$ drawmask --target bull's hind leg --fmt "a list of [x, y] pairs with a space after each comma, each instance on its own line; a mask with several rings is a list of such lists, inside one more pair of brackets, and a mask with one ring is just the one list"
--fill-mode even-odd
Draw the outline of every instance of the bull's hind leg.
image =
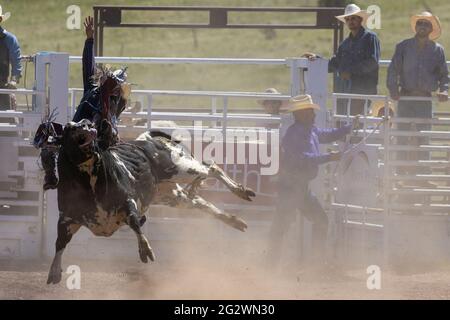
[[73, 235], [78, 231], [81, 226], [80, 224], [76, 224], [70, 221], [63, 217], [60, 217], [58, 221], [57, 232], [56, 248], [56, 252], [48, 275], [47, 284], [51, 283], [56, 284], [61, 281], [62, 273], [62, 269], [61, 265], [62, 257], [63, 252], [66, 246], [70, 241]]
[[177, 184], [176, 185], [176, 189], [172, 190], [175, 197], [174, 202], [171, 202], [173, 206], [181, 207], [185, 207], [191, 209], [197, 209], [201, 210], [210, 214], [214, 217], [235, 228], [241, 231], [246, 231], [247, 225], [244, 220], [241, 219], [234, 215], [229, 214], [221, 210], [212, 204], [201, 197], [197, 195], [190, 195], [188, 191], [187, 191]]
[[138, 216], [138, 212], [136, 202], [130, 198], [127, 202], [125, 210], [127, 215], [127, 223], [130, 227], [135, 233], [138, 241], [139, 255], [142, 262], [147, 263], [149, 258], [151, 261], [155, 261], [155, 256], [151, 247], [150, 246], [148, 241], [141, 229], [143, 222]]
[[220, 167], [214, 163], [209, 166], [208, 176], [216, 178], [225, 184], [230, 191], [239, 197], [243, 199], [248, 201], [252, 201], [251, 197], [255, 197], [254, 191], [246, 187], [230, 178]]
[[190, 198], [194, 197], [196, 195], [197, 191], [201, 184], [205, 179], [205, 178], [201, 176], [197, 176], [194, 180], [194, 181], [189, 184], [185, 187], [185, 190], [187, 190], [188, 196]]

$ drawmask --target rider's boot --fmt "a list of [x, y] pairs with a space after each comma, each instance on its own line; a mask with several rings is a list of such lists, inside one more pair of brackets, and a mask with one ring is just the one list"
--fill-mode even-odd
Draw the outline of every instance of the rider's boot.
[[51, 149], [45, 149], [45, 148], [41, 150], [41, 160], [45, 173], [44, 183], [43, 187], [44, 191], [48, 190], [49, 189], [56, 189], [56, 188], [58, 184], [58, 179], [56, 175], [56, 151]]

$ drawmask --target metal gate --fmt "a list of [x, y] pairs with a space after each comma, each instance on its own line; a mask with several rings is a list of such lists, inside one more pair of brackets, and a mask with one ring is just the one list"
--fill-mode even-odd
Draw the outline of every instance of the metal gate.
[[[355, 99], [364, 101], [364, 113], [361, 119], [362, 127], [353, 138], [367, 149], [374, 150], [374, 166], [366, 169], [373, 171], [362, 173], [366, 176], [371, 174], [368, 185], [373, 187], [365, 197], [363, 187], [355, 192], [360, 201], [356, 201], [349, 195], [339, 198], [338, 179], [345, 179], [345, 175], [337, 176], [339, 172], [333, 164], [328, 167], [328, 203], [334, 214], [334, 232], [337, 255], [341, 260], [351, 262], [361, 262], [367, 264], [388, 262], [392, 264], [408, 261], [418, 263], [432, 263], [450, 260], [450, 207], [449, 203], [450, 188], [450, 120], [447, 114], [435, 112], [432, 119], [397, 117], [396, 104], [389, 104], [389, 97], [377, 95], [333, 94], [334, 107], [330, 118], [331, 126], [336, 126], [340, 122], [349, 122], [354, 117], [349, 114], [350, 103]], [[394, 109], [394, 117], [380, 126], [380, 115], [372, 115], [370, 108], [377, 102], [382, 104], [385, 108], [384, 116], [388, 116], [388, 106]], [[400, 152], [427, 152], [430, 156], [430, 160], [417, 160], [414, 156], [404, 159], [399, 156]], [[429, 174], [404, 174], [403, 167], [414, 168], [429, 168]], [[336, 114], [337, 99], [344, 99], [347, 104], [347, 114]], [[398, 124], [407, 123], [419, 126], [424, 123], [430, 126], [427, 130], [405, 129]], [[405, 97], [400, 100], [434, 101], [430, 98], [415, 97]], [[429, 137], [428, 143], [419, 143], [416, 137]], [[359, 184], [355, 180], [365, 178], [361, 175], [346, 183]], [[345, 149], [337, 144], [331, 147]]]
[[31, 144], [33, 136], [41, 121], [46, 110], [57, 108], [59, 113], [58, 121], [67, 122], [67, 104], [68, 70], [67, 65], [68, 57], [66, 53], [37, 53], [33, 58], [35, 70], [35, 86], [33, 90], [24, 89], [10, 90], [1, 88], [0, 93], [14, 94], [18, 102], [16, 110], [0, 111], [0, 255], [0, 259], [12, 259], [19, 258], [28, 259], [41, 257], [47, 250], [47, 202], [42, 191], [42, 174], [38, 162], [38, 152]]

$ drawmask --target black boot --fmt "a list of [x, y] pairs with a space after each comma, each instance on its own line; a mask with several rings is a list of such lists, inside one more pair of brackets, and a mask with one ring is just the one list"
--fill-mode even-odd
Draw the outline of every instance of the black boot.
[[146, 221], [146, 216], [144, 215], [140, 217], [139, 222], [140, 226], [142, 227]]
[[47, 149], [45, 148], [41, 150], [41, 160], [45, 173], [44, 183], [43, 187], [44, 191], [48, 190], [49, 189], [56, 189], [58, 183], [58, 179], [56, 175], [56, 151], [51, 149]]

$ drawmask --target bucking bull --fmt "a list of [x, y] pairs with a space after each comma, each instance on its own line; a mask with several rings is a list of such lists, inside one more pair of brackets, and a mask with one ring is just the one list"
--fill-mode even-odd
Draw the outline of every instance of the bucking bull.
[[197, 190], [203, 180], [210, 177], [216, 178], [225, 184], [238, 197], [249, 201], [256, 195], [253, 191], [232, 180], [226, 173], [215, 164], [200, 163], [187, 152], [179, 142], [173, 141], [169, 135], [156, 131], [144, 133], [132, 142], [120, 142], [103, 151], [96, 146], [96, 130], [90, 121], [83, 120], [77, 123], [71, 122], [66, 125], [63, 132], [57, 167], [60, 180], [57, 189], [59, 209], [60, 213], [57, 229], [56, 253], [49, 272], [47, 283], [59, 283], [61, 279], [61, 260], [64, 249], [81, 226], [85, 226], [96, 236], [110, 236], [123, 225], [128, 225], [137, 235], [139, 256], [142, 262], [147, 263], [149, 259], [154, 261], [155, 256], [151, 247], [141, 228], [146, 220], [145, 214], [150, 204], [161, 204], [179, 208], [199, 209], [241, 231], [245, 231], [247, 225], [242, 219], [224, 212], [198, 195]]

